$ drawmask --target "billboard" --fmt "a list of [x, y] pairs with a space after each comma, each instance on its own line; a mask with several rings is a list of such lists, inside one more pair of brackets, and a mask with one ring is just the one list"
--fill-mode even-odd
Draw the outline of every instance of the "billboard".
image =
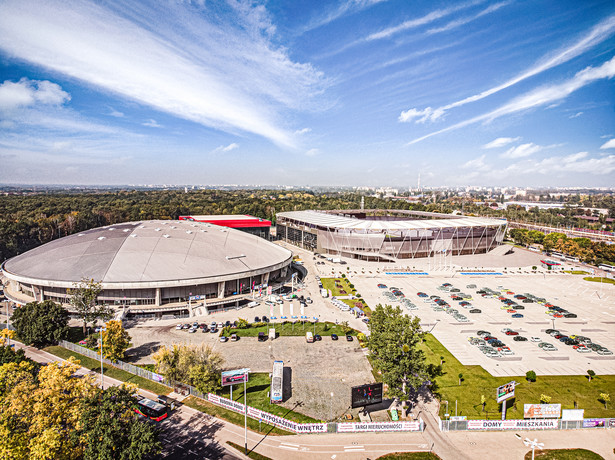
[[605, 427], [606, 421], [606, 419], [584, 419], [583, 422], [583, 427], [586, 428], [601, 427]]
[[499, 403], [515, 396], [514, 394], [514, 390], [516, 382], [514, 381], [508, 383], [497, 388], [497, 403]]
[[547, 429], [558, 429], [559, 420], [467, 420], [467, 430], [509, 430], [520, 429], [524, 430]]
[[248, 377], [250, 369], [245, 368], [243, 369], [239, 369], [227, 371], [221, 373], [221, 385], [226, 386], [248, 382]]
[[372, 384], [368, 384], [355, 387], [352, 387], [351, 392], [351, 407], [354, 408], [362, 407], [368, 405], [381, 403], [383, 399], [383, 383], [376, 383]]
[[565, 409], [563, 410], [562, 411], [562, 420], [567, 421], [582, 421], [584, 418], [584, 409]]
[[561, 404], [524, 404], [524, 418], [559, 418], [561, 413]]

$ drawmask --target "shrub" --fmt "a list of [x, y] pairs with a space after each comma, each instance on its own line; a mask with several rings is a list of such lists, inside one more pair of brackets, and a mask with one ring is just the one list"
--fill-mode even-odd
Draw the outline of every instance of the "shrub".
[[247, 320], [242, 318], [239, 318], [237, 321], [237, 328], [240, 329], [245, 329], [249, 327], [248, 324], [249, 324]]
[[544, 404], [549, 404], [552, 398], [550, 396], [543, 394], [541, 394], [540, 398], [540, 402]]
[[531, 370], [526, 373], [526, 379], [530, 382], [535, 382], [537, 378], [535, 371]]

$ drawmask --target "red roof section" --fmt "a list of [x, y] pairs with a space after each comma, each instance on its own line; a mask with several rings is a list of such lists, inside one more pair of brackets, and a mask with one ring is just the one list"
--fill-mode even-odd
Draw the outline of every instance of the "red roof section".
[[182, 220], [198, 222], [209, 223], [230, 228], [241, 228], [264, 227], [271, 227], [272, 224], [270, 220], [263, 219], [248, 215], [237, 216], [229, 215], [227, 216], [221, 215], [219, 216], [179, 216], [179, 220]]

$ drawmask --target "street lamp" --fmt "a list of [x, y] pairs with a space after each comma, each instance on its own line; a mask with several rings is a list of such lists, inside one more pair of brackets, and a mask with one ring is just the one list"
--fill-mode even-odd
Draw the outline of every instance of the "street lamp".
[[[544, 448], [544, 443], [539, 443], [536, 438], [533, 441], [528, 438], [524, 438], [523, 441], [524, 445], [532, 448], [532, 460], [534, 460], [535, 450], [535, 448], [538, 448], [542, 450], [543, 446]], [[516, 438], [521, 440], [522, 439], [521, 435], [517, 434], [514, 434]]]
[[103, 331], [107, 331], [105, 327], [101, 327], [103, 328], [100, 328], [100, 336], [98, 340], [99, 342], [100, 348], [100, 352], [101, 372], [101, 389], [104, 390], [104, 383], [103, 362], [103, 340], [102, 335]]

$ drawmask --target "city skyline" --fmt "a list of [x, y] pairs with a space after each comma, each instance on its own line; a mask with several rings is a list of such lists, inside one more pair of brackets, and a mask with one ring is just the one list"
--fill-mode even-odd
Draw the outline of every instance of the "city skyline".
[[299, 2], [244, 3], [156, 2], [72, 2], [4, 1], [0, 6], [0, 153], [3, 183], [78, 184], [184, 184], [361, 185], [416, 184], [419, 173], [424, 186], [498, 185], [503, 186], [612, 186], [615, 182], [615, 122], [613, 80], [615, 73], [615, 6], [609, 2], [525, 2], [521, 1], [407, 2], [368, 0], [323, 3]]

